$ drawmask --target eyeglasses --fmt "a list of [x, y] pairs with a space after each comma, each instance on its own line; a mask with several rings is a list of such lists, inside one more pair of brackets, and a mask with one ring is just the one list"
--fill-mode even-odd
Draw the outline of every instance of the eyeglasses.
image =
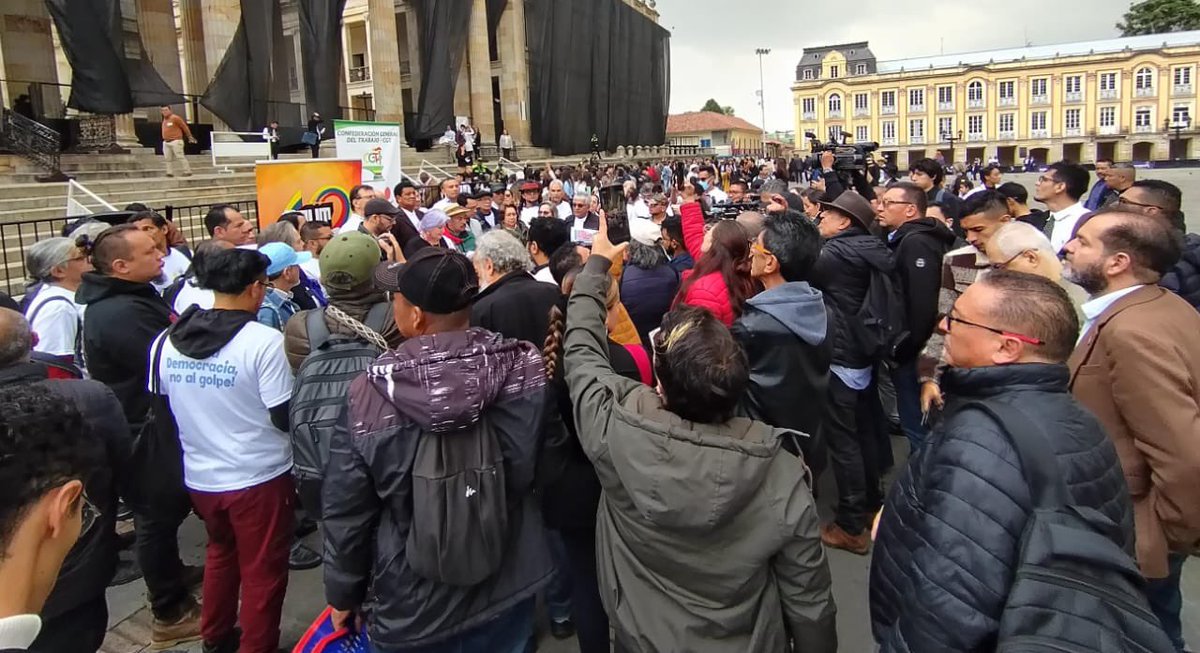
[[880, 201], [881, 206], [886, 208], [895, 205], [914, 205], [913, 202], [893, 200], [885, 200]]
[[774, 254], [762, 246], [756, 241], [751, 241], [751, 249], [752, 253], [754, 253], [766, 256], [774, 256]]
[[947, 323], [946, 333], [950, 333], [952, 323], [960, 323], [964, 325], [979, 328], [1000, 335], [1013, 338], [1022, 342], [1033, 345], [1045, 345], [1044, 341], [1040, 339], [972, 322], [953, 316], [953, 310], [945, 316]]
[[1018, 253], [1002, 263], [994, 263], [990, 265], [990, 268], [994, 270], [1001, 270], [1005, 269], [1015, 260], [1031, 250], [1023, 250]]
[[1132, 201], [1122, 196], [1118, 198], [1117, 203], [1129, 206], [1141, 207], [1142, 208], [1156, 209], [1160, 211], [1167, 211], [1164, 207], [1152, 204], [1148, 204]]
[[95, 524], [101, 514], [99, 510], [89, 499], [85, 491], [81, 495], [81, 535], [89, 531]]
[[1041, 175], [1037, 179], [1038, 183], [1060, 183], [1054, 176]]

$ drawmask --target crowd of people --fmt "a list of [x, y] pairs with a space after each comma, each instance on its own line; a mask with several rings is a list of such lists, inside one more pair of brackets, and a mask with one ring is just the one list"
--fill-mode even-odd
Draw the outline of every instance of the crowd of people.
[[[981, 185], [959, 194], [936, 158], [914, 161], [905, 176], [878, 165], [843, 171], [828, 151], [809, 166], [748, 159], [547, 166], [504, 180], [479, 169], [439, 182], [434, 196], [406, 181], [387, 200], [365, 185], [350, 190], [350, 215], [334, 226], [289, 213], [260, 230], [233, 206], [215, 205], [204, 218], [205, 241], [190, 244], [158, 213], [133, 206], [124, 224], [84, 222], [27, 250], [30, 286], [0, 312], [0, 574], [10, 600], [0, 601], [0, 649], [94, 653], [106, 634], [108, 587], [122, 548], [131, 548], [147, 588], [156, 651], [200, 640], [206, 653], [276, 653], [290, 570], [321, 567], [333, 624], [368, 634], [374, 652], [530, 651], [540, 608], [554, 638], [574, 637], [581, 652], [839, 650], [828, 549], [870, 555], [870, 630], [882, 651], [1077, 650], [1183, 651], [1180, 576], [1200, 534], [1200, 236], [1186, 233], [1180, 189], [1120, 163], [1100, 162], [1096, 176], [1070, 161], [1048, 165], [1030, 194], [990, 163], [972, 171]], [[203, 568], [180, 562], [179, 527], [194, 512], [208, 535]], [[819, 515], [814, 494], [826, 473], [837, 488], [828, 520]], [[117, 537], [115, 523], [132, 514], [132, 543]], [[299, 539], [319, 527], [323, 551], [308, 550]]]

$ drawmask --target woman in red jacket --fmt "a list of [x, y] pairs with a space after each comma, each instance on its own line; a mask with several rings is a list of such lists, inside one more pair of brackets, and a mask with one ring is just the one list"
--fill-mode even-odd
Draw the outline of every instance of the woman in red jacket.
[[694, 268], [683, 275], [683, 281], [675, 302], [707, 309], [729, 327], [741, 313], [744, 303], [752, 293], [748, 236], [741, 225], [732, 220], [720, 220], [706, 235], [702, 208], [698, 202], [687, 202], [680, 207], [685, 246], [696, 261]]

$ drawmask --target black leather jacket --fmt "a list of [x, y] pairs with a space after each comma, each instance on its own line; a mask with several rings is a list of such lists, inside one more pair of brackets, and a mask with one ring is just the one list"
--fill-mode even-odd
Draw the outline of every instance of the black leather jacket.
[[851, 320], [856, 320], [866, 298], [870, 285], [872, 269], [877, 268], [894, 275], [893, 255], [883, 242], [860, 227], [855, 226], [834, 236], [826, 241], [812, 272], [812, 285], [821, 291], [830, 314], [832, 325], [832, 363], [849, 368], [869, 367], [875, 362], [857, 346], [850, 330]]

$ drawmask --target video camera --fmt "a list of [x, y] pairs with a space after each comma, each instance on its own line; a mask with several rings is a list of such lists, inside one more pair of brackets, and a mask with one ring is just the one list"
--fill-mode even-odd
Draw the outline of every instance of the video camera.
[[760, 201], [745, 201], [740, 203], [729, 202], [712, 204], [710, 208], [712, 217], [716, 219], [736, 219], [742, 212], [762, 212], [762, 205]]
[[869, 154], [877, 150], [880, 146], [875, 142], [853, 143], [846, 143], [846, 138], [852, 135], [847, 132], [842, 131], [842, 144], [832, 140], [824, 144], [813, 132], [809, 131], [804, 134], [810, 141], [813, 154], [806, 158], [806, 165], [813, 170], [821, 170], [820, 155], [825, 152], [829, 151], [834, 153], [835, 159], [833, 168], [834, 172], [852, 172], [856, 171], [865, 172], [869, 158]]

